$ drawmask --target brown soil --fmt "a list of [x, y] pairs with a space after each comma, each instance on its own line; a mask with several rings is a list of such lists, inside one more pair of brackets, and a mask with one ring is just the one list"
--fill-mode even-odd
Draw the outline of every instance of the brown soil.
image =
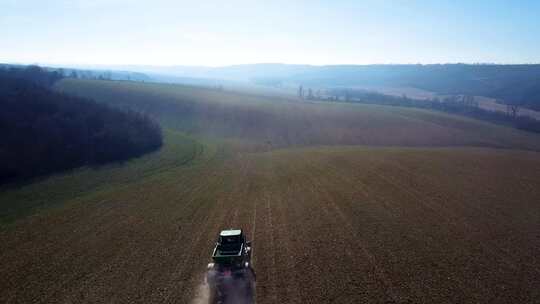
[[253, 239], [255, 268], [257, 273], [257, 303], [532, 303], [540, 299], [540, 158], [539, 153], [483, 149], [432, 149], [335, 148], [284, 150], [253, 154], [239, 154], [220, 163], [212, 162], [179, 168], [125, 187], [91, 194], [83, 202], [44, 212], [22, 220], [0, 233], [0, 303], [191, 303], [200, 282], [216, 235], [221, 228], [242, 226]]

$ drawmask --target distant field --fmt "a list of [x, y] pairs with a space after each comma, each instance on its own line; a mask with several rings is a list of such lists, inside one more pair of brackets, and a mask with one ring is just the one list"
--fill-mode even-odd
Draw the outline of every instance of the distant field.
[[197, 136], [222, 139], [234, 139], [235, 143], [242, 142], [249, 145], [250, 149], [262, 150], [293, 146], [333, 145], [337, 144], [381, 146], [481, 146], [514, 148], [540, 150], [540, 136], [471, 119], [424, 110], [383, 106], [294, 102], [289, 100], [175, 85], [83, 80], [63, 80], [57, 86], [58, 90], [93, 98], [98, 101], [124, 107], [130, 107], [153, 114], [167, 126]]
[[[442, 99], [441, 95], [436, 94], [436, 93], [414, 88], [406, 87], [388, 87], [380, 86], [378, 87], [357, 87], [355, 88], [374, 91], [389, 95], [397, 96], [399, 97], [405, 95], [410, 98], [417, 99], [429, 99], [437, 97]], [[495, 98], [493, 98], [482, 96], [475, 96], [475, 99], [478, 103], [479, 107], [485, 110], [507, 113], [506, 105], [497, 103]], [[540, 112], [530, 109], [524, 107], [520, 107], [518, 114], [540, 120]]]
[[243, 227], [253, 240], [258, 303], [532, 303], [540, 298], [540, 136], [473, 120], [433, 112], [380, 106], [300, 103], [296, 101], [181, 86], [119, 82], [64, 80], [56, 88], [120, 106], [128, 106], [154, 114], [168, 129], [163, 150], [126, 163], [94, 169], [85, 168], [0, 192], [1, 210], [0, 244], [0, 303], [191, 303], [197, 294], [216, 234], [224, 227]]
[[[479, 103], [479, 106], [485, 109], [493, 111], [505, 112], [506, 114], [507, 110], [506, 105], [498, 103], [497, 103], [495, 99], [486, 97], [478, 97], [477, 95], [476, 99]], [[520, 109], [519, 107], [518, 115], [522, 115], [531, 117], [535, 119], [540, 120], [540, 112], [522, 107]]]

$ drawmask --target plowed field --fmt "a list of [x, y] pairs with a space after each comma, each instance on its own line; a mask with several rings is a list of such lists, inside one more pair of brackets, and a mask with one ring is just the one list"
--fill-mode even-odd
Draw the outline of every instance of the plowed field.
[[[291, 131], [300, 138], [316, 138], [317, 147], [302, 140], [295, 146], [285, 140], [274, 146], [226, 129], [221, 137], [193, 131], [189, 136], [168, 130], [164, 150], [124, 164], [57, 175], [16, 189], [4, 189], [0, 195], [3, 224], [0, 231], [0, 303], [194, 303], [216, 235], [222, 228], [243, 227], [254, 242], [254, 266], [257, 273], [257, 303], [534, 303], [540, 299], [540, 153], [534, 151], [539, 142], [537, 137], [507, 129], [478, 123], [482, 130], [470, 129], [465, 143], [458, 136], [438, 137], [442, 129], [428, 133], [437, 138], [436, 144], [456, 147], [426, 147], [430, 137], [406, 137], [407, 146], [421, 145], [425, 147], [399, 147], [395, 138], [386, 133], [376, 146], [341, 146], [335, 131], [324, 133], [323, 129], [297, 126], [285, 118], [286, 128], [258, 128], [261, 138], [277, 138]], [[455, 124], [460, 119], [436, 114], [359, 107], [369, 122], [408, 116], [409, 127], [430, 127], [424, 121], [430, 120], [440, 128], [459, 129]], [[340, 127], [356, 134], [357, 126], [342, 121]], [[303, 122], [311, 122], [311, 109], [306, 109]], [[369, 123], [371, 133], [383, 126]], [[484, 132], [502, 130], [487, 139]], [[405, 129], [403, 134], [418, 134]], [[489, 148], [506, 145], [505, 149]]]

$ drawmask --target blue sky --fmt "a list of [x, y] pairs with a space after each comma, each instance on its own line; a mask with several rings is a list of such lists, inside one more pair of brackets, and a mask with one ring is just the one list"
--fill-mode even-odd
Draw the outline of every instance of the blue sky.
[[0, 0], [0, 62], [54, 64], [137, 64], [160, 65], [196, 65], [217, 66], [246, 63], [272, 62], [314, 64], [439, 63], [453, 62], [540, 63], [540, 1], [459, 1], [434, 0], [430, 1], [279, 1], [250, 1], [114, 0]]

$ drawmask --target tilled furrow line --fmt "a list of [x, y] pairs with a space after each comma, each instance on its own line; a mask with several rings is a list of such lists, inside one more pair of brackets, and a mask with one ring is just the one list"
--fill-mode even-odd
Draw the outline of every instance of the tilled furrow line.
[[[181, 302], [191, 298], [191, 291], [194, 289], [188, 281], [192, 276], [193, 260], [197, 258], [196, 252], [197, 248], [206, 247], [206, 235], [210, 234], [213, 228], [212, 224], [216, 219], [220, 220], [226, 215], [218, 213], [223, 209], [225, 197], [217, 197], [212, 203], [213, 197], [205, 197], [205, 195], [209, 195], [208, 191], [214, 187], [221, 187], [222, 183], [227, 177], [224, 172], [220, 172], [216, 180], [212, 181], [206, 181], [202, 180], [199, 182], [204, 184], [206, 190], [196, 193], [203, 199], [209, 200], [205, 208], [201, 206], [200, 210], [201, 216], [193, 216], [192, 224], [189, 229], [183, 229], [183, 234], [191, 235], [192, 237], [190, 245], [181, 242], [176, 244], [176, 251], [184, 253], [184, 256], [178, 259], [176, 268], [167, 279], [167, 287], [160, 290], [160, 294], [157, 295], [160, 302]], [[195, 197], [193, 201], [198, 201]]]
[[[315, 174], [311, 174], [305, 177], [310, 182], [313, 195], [319, 203], [319, 207], [332, 222], [332, 227], [337, 231], [338, 239], [345, 243], [343, 252], [349, 261], [348, 268], [340, 275], [349, 276], [349, 281], [357, 288], [358, 296], [366, 296], [365, 300], [371, 300], [376, 299], [398, 303], [402, 300], [392, 282], [386, 274], [384, 268], [372, 252], [369, 251], [361, 236], [356, 231], [358, 230], [351, 223], [351, 219], [344, 213], [336, 202], [334, 196], [327, 190], [332, 187], [323, 175]], [[309, 167], [316, 172], [319, 170], [326, 171], [326, 167], [322, 168], [316, 163], [310, 162]], [[351, 299], [345, 295], [343, 301], [351, 301]]]
[[298, 249], [294, 250], [295, 244], [298, 244], [296, 232], [290, 225], [293, 219], [290, 216], [292, 212], [291, 207], [295, 202], [292, 198], [291, 183], [283, 183], [282, 178], [274, 172], [280, 169], [274, 166], [272, 169], [274, 171], [271, 190], [272, 196], [272, 206], [275, 216], [276, 241], [275, 245], [277, 250], [275, 250], [276, 260], [278, 269], [279, 279], [277, 282], [277, 288], [281, 291], [279, 294], [279, 303], [301, 303], [300, 294], [300, 286], [297, 277], [301, 277], [304, 269], [303, 265], [296, 263], [295, 254], [299, 252]]
[[222, 167], [216, 168], [216, 171], [220, 171], [223, 177], [220, 181], [214, 185], [215, 193], [210, 199], [215, 199], [218, 203], [212, 205], [212, 215], [208, 216], [205, 221], [205, 228], [201, 230], [202, 236], [198, 245], [192, 248], [193, 258], [190, 260], [189, 269], [183, 277], [187, 284], [180, 290], [176, 294], [186, 303], [192, 300], [197, 286], [200, 285], [206, 271], [206, 267], [207, 263], [211, 262], [211, 251], [219, 231], [230, 225], [233, 217], [236, 211], [234, 204], [236, 191], [234, 187], [237, 178], [236, 169], [231, 162], [227, 161]]

